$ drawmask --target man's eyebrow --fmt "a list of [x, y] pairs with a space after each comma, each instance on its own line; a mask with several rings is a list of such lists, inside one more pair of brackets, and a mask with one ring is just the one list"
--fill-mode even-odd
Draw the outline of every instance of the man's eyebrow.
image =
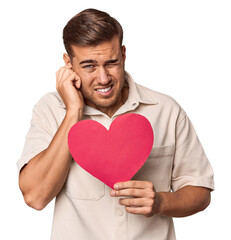
[[79, 64], [92, 63], [97, 63], [97, 61], [90, 59], [88, 60], [84, 60], [79, 63]]
[[107, 64], [115, 63], [119, 61], [118, 59], [112, 59], [105, 62]]
[[[79, 63], [81, 66], [81, 64], [92, 63], [97, 63], [97, 61], [92, 59], [88, 59], [90, 60], [84, 60]], [[112, 59], [107, 61], [106, 60], [105, 64], [110, 64], [115, 63], [119, 61], [118, 59]]]

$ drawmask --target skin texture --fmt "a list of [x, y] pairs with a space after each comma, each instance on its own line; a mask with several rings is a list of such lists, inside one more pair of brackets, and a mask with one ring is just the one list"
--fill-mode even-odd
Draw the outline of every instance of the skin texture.
[[[46, 149], [30, 160], [28, 164], [21, 170], [19, 178], [19, 185], [24, 197], [26, 203], [31, 207], [38, 210], [43, 209], [59, 192], [62, 188], [66, 180], [71, 164], [71, 156], [68, 149], [67, 136], [71, 126], [82, 119], [85, 104], [97, 109], [111, 117], [127, 99], [128, 95], [128, 89], [124, 84], [124, 68], [126, 56], [126, 50], [124, 46], [120, 47], [118, 37], [114, 37], [111, 41], [105, 42], [93, 47], [72, 46], [74, 54], [72, 60], [65, 52], [63, 56], [65, 65], [58, 70], [56, 74], [56, 88], [66, 107], [66, 114], [63, 121], [47, 149]], [[159, 192], [155, 192], [155, 183], [144, 181], [129, 181], [125, 182], [117, 183], [118, 187], [111, 191], [111, 197], [118, 197], [120, 205], [124, 205], [127, 212], [133, 214], [139, 214], [146, 217], [150, 217], [156, 214], [175, 217], [183, 217], [193, 214], [206, 208], [210, 202], [210, 190], [205, 188], [192, 186], [187, 186], [173, 193]], [[97, 89], [103, 89], [112, 87], [107, 94], [97, 92]], [[121, 196], [129, 197], [124, 199], [120, 199]]]

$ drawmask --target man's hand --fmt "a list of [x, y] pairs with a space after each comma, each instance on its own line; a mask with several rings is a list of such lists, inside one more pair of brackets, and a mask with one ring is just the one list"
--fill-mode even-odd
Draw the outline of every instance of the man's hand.
[[136, 181], [132, 181], [122, 182], [114, 184], [114, 190], [111, 191], [111, 197], [117, 197], [124, 196], [129, 198], [120, 199], [119, 202], [120, 204], [125, 206], [125, 208], [128, 213], [139, 214], [149, 217], [153, 216], [154, 214], [158, 214], [163, 216], [178, 217], [184, 217], [192, 215], [200, 211], [202, 211], [209, 205], [210, 201], [210, 192], [211, 190], [204, 187], [192, 186], [185, 186], [175, 192], [156, 192], [154, 186], [152, 182], [144, 181]]
[[65, 66], [60, 68], [56, 73], [56, 88], [64, 103], [68, 112], [69, 110], [73, 111], [76, 111], [83, 110], [84, 106], [84, 102], [82, 94], [80, 90], [79, 90], [81, 86], [81, 80], [79, 76], [72, 70], [72, 66], [73, 65], [69, 64]]
[[143, 215], [147, 217], [150, 217], [159, 212], [160, 203], [160, 199], [158, 195], [155, 190], [153, 183], [148, 181], [137, 181], [133, 180], [131, 181], [116, 183], [114, 186], [114, 190], [111, 191], [111, 196], [114, 197], [119, 197], [124, 196], [129, 198], [122, 198], [118, 200], [120, 204], [125, 206], [125, 208], [128, 213], [137, 214]]

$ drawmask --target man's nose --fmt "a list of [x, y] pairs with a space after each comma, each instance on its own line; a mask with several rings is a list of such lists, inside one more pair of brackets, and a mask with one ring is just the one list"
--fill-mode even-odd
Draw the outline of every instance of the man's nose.
[[98, 83], [102, 85], [107, 85], [109, 83], [110, 79], [108, 71], [103, 67], [101, 67], [100, 69], [99, 67]]

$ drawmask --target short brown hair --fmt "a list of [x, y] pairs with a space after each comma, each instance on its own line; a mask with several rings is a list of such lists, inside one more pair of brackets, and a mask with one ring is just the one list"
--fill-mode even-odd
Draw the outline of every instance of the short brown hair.
[[74, 55], [71, 46], [71, 45], [88, 46], [95, 46], [101, 43], [106, 41], [110, 41], [114, 36], [118, 36], [122, 47], [123, 34], [123, 30], [119, 22], [115, 19], [105, 12], [94, 9], [86, 9], [73, 17], [69, 21], [63, 30], [63, 39], [65, 48], [71, 59]]

